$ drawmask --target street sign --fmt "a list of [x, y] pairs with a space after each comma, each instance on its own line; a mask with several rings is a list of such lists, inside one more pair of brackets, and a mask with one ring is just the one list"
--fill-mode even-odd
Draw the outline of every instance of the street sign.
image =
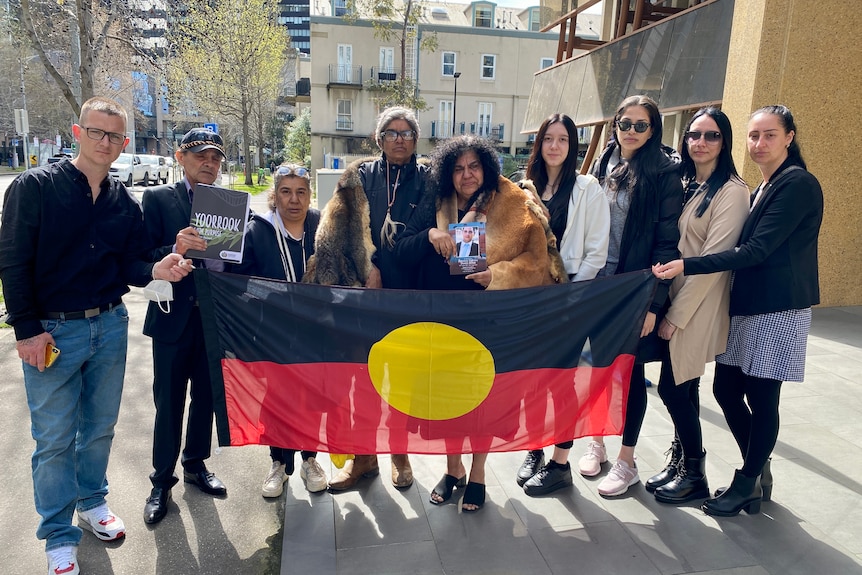
[[15, 125], [16, 133], [20, 135], [25, 135], [29, 133], [29, 128], [28, 113], [26, 109], [14, 109]]
[[206, 123], [205, 122], [204, 127], [205, 128], [217, 134], [218, 134], [218, 124], [216, 123]]

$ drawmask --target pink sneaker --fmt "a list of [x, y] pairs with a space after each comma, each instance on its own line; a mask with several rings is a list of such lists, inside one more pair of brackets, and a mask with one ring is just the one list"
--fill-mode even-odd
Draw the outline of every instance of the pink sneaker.
[[597, 489], [600, 495], [607, 497], [617, 496], [625, 493], [629, 487], [639, 482], [639, 477], [636, 465], [632, 467], [622, 460], [617, 460], [606, 477], [600, 482]]
[[608, 461], [605, 445], [592, 441], [588, 444], [586, 451], [583, 456], [579, 459], [578, 464], [580, 474], [587, 477], [593, 477], [599, 474], [601, 470], [601, 464]]

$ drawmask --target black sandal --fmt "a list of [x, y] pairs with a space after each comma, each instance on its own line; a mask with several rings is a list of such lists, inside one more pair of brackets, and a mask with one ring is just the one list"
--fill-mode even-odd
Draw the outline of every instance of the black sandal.
[[430, 497], [429, 500], [432, 504], [438, 505], [448, 501], [451, 497], [454, 488], [463, 488], [466, 484], [466, 475], [460, 478], [447, 474], [445, 474], [432, 491], [431, 495], [435, 494], [442, 498], [439, 502]]
[[[466, 487], [465, 493], [462, 502], [462, 513], [472, 513], [480, 510], [484, 504], [486, 493], [486, 488], [485, 484], [473, 482], [469, 482]], [[465, 509], [463, 505], [473, 505], [477, 506], [476, 509]]]

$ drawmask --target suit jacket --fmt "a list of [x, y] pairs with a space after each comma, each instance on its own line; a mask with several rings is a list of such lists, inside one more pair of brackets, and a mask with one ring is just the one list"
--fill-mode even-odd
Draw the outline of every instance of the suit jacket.
[[[798, 169], [789, 172], [762, 191], [764, 195], [757, 203], [744, 224], [738, 246], [730, 250], [702, 257], [684, 259], [685, 274], [700, 274], [726, 270], [736, 270], [731, 290], [730, 316], [762, 314], [793, 309], [805, 309], [819, 303], [818, 263], [817, 259], [818, 237], [823, 215], [823, 196], [821, 186], [815, 177], [806, 170]], [[794, 162], [789, 158], [775, 172], [776, 177]]]
[[[191, 224], [191, 206], [184, 180], [175, 184], [165, 185], [149, 188], [144, 191], [142, 201], [144, 216], [144, 225], [151, 261], [158, 261], [173, 250], [177, 233]], [[153, 301], [149, 303], [143, 329], [145, 335], [169, 343], [176, 343], [188, 321], [196, 300], [196, 290], [192, 273], [180, 281], [172, 284], [174, 297], [169, 314], [163, 313]]]
[[[471, 242], [470, 253], [469, 251], [469, 256], [479, 256], [479, 245], [475, 242]], [[461, 251], [462, 242], [456, 242], [456, 257], [460, 257]]]

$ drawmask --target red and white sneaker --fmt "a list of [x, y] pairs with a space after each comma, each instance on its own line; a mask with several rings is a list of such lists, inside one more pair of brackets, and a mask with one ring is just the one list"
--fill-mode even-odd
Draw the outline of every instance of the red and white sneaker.
[[79, 523], [93, 532], [101, 541], [113, 541], [122, 538], [125, 534], [125, 527], [123, 521], [112, 513], [108, 507], [107, 503], [103, 503], [101, 506], [85, 511], [78, 510]]
[[79, 575], [80, 571], [77, 560], [77, 546], [63, 546], [46, 552], [48, 563], [48, 575]]

